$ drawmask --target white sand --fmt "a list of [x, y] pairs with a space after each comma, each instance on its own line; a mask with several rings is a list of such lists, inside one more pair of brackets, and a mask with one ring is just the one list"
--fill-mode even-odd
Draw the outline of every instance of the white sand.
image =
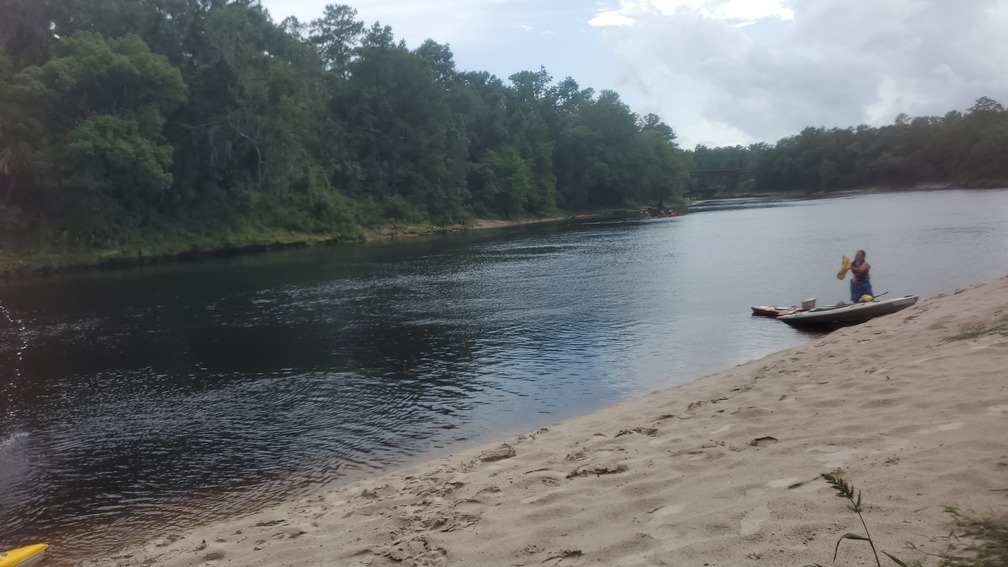
[[[162, 538], [85, 565], [253, 565], [257, 566], [390, 565], [519, 566], [560, 565], [642, 565], [717, 566], [830, 564], [836, 539], [845, 532], [861, 533], [859, 520], [818, 475], [838, 469], [864, 496], [866, 522], [880, 548], [908, 560], [920, 557], [902, 547], [907, 540], [925, 549], [941, 550], [951, 522], [942, 507], [952, 505], [982, 513], [1008, 509], [1008, 335], [989, 333], [961, 340], [947, 340], [967, 328], [1008, 321], [1008, 276], [989, 283], [928, 300], [902, 312], [833, 333], [802, 345], [697, 381], [565, 421], [519, 437], [365, 481], [330, 489], [256, 514], [182, 533], [166, 525]], [[845, 541], [840, 550], [839, 565], [874, 565], [868, 545]]]

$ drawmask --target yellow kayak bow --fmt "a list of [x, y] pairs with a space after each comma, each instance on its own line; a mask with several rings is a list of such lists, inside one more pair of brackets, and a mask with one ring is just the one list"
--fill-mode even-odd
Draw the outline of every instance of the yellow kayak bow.
[[0, 552], [0, 567], [27, 567], [35, 565], [45, 557], [49, 545], [44, 543], [40, 543]]

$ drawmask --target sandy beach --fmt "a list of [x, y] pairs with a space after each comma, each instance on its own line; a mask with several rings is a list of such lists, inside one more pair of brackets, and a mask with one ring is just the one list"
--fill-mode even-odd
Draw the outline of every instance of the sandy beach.
[[[858, 519], [819, 475], [837, 470], [863, 494], [864, 518], [879, 548], [909, 561], [921, 557], [903, 546], [908, 541], [929, 552], [943, 550], [951, 524], [945, 505], [983, 513], [1005, 513], [1008, 504], [1008, 276], [924, 300], [902, 312], [809, 340], [804, 344], [695, 381], [457, 454], [349, 485], [323, 487], [309, 496], [247, 516], [183, 532], [167, 525], [159, 538], [83, 565], [427, 566], [651, 565], [716, 566], [830, 564], [837, 539], [846, 532], [863, 533]], [[874, 565], [870, 547], [859, 542], [843, 542], [837, 565]]]

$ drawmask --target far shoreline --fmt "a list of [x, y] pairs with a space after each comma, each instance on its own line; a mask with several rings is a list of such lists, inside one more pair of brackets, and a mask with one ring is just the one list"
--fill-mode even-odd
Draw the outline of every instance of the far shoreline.
[[[224, 245], [206, 249], [197, 247], [187, 250], [145, 254], [142, 250], [100, 250], [74, 253], [39, 250], [14, 253], [0, 253], [0, 280], [10, 281], [32, 277], [45, 277], [61, 274], [91, 270], [113, 270], [140, 266], [186, 262], [320, 246], [331, 246], [400, 240], [462, 232], [510, 228], [530, 225], [633, 217], [638, 213], [638, 208], [616, 208], [576, 212], [562, 212], [553, 215], [516, 217], [508, 219], [473, 219], [449, 225], [417, 224], [391, 224], [364, 229], [362, 239], [349, 239], [344, 236], [293, 233], [277, 239], [234, 245]], [[822, 199], [855, 195], [952, 190], [1003, 190], [1008, 188], [1008, 182], [974, 186], [949, 182], [927, 182], [904, 186], [875, 186], [833, 191], [746, 192], [685, 201], [686, 209], [712, 201], [768, 198], [787, 199]]]
[[0, 279], [8, 281], [33, 277], [43, 277], [90, 270], [114, 270], [132, 267], [204, 260], [320, 246], [334, 246], [400, 240], [462, 232], [507, 228], [531, 225], [613, 218], [626, 218], [636, 213], [628, 209], [613, 209], [586, 212], [541, 216], [516, 217], [511, 219], [475, 219], [451, 225], [386, 225], [366, 229], [364, 239], [358, 240], [322, 235], [294, 235], [288, 240], [224, 246], [211, 249], [196, 249], [158, 254], [145, 254], [137, 250], [127, 253], [118, 251], [92, 252], [90, 257], [82, 260], [79, 254], [56, 254], [41, 252], [32, 255], [32, 259], [0, 255]]

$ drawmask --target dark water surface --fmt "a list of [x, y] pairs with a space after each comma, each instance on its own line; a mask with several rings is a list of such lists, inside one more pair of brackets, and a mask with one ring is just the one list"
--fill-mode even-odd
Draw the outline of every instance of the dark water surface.
[[324, 483], [347, 480], [550, 423], [646, 392], [679, 384], [809, 340], [778, 321], [750, 317], [750, 304], [791, 304], [814, 295], [821, 305], [847, 298], [847, 284], [835, 278], [841, 255], [867, 249], [876, 293], [919, 294], [923, 299], [1008, 273], [1008, 190], [899, 193], [799, 201], [754, 201], [713, 206], [670, 220], [597, 222], [478, 232], [405, 242], [324, 248], [107, 272], [91, 272], [5, 283], [0, 297], [0, 550], [42, 540], [55, 544], [59, 562], [98, 554], [135, 540], [252, 509], [303, 493]]

